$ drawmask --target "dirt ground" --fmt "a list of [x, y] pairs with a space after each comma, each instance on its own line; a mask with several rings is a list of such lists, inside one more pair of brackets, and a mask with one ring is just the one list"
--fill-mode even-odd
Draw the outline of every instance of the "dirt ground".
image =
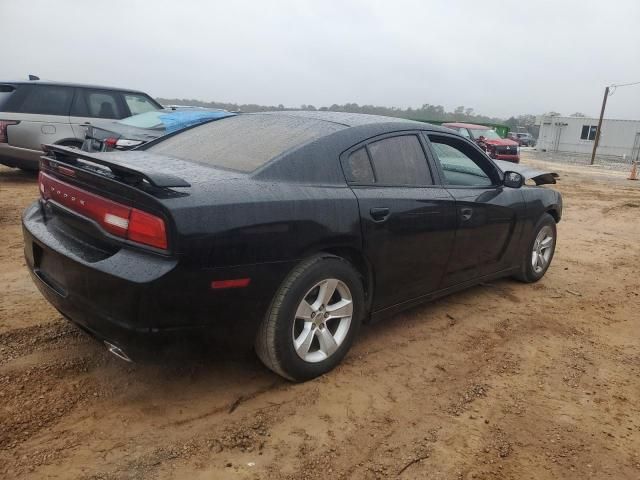
[[300, 385], [291, 384], [264, 369], [253, 355], [239, 356], [217, 352], [185, 354], [143, 364], [125, 364], [69, 324], [43, 300], [31, 282], [23, 262], [20, 212], [39, 194], [34, 178], [0, 166], [0, 478], [167, 479], [325, 479], [329, 478], [532, 479], [639, 479], [640, 467], [640, 182], [626, 181], [623, 174], [585, 167], [552, 165], [562, 175], [557, 187], [564, 195], [565, 208], [555, 260], [545, 278], [533, 286], [502, 279], [415, 309], [365, 329], [343, 364], [328, 375]]

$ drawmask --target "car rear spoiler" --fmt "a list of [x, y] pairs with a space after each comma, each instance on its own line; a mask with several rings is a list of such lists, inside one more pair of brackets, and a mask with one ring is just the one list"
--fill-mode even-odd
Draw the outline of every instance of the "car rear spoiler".
[[49, 144], [43, 146], [44, 153], [43, 160], [48, 161], [50, 165], [54, 166], [58, 163], [73, 166], [78, 166], [78, 159], [85, 160], [91, 163], [107, 167], [115, 175], [128, 183], [142, 181], [146, 181], [153, 186], [159, 188], [182, 187], [191, 187], [190, 183], [179, 177], [167, 173], [154, 171], [146, 167], [138, 166], [131, 162], [124, 161], [115, 154], [111, 153], [91, 153], [82, 151], [78, 149], [56, 145]]
[[530, 167], [501, 160], [494, 160], [494, 163], [499, 167], [502, 172], [511, 171], [516, 172], [524, 176], [526, 180], [532, 179], [537, 185], [550, 184], [556, 184], [556, 180], [559, 176], [559, 173], [554, 172], [538, 170]]

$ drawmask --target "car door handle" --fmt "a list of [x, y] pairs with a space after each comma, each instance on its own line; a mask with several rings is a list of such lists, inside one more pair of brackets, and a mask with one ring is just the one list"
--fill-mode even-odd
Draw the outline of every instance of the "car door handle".
[[386, 221], [390, 214], [390, 209], [386, 207], [377, 207], [375, 208], [371, 208], [370, 210], [370, 214], [373, 220], [377, 222], [381, 222]]
[[473, 214], [473, 209], [471, 208], [461, 208], [459, 212], [460, 212], [460, 217], [462, 221], [466, 221], [470, 220]]

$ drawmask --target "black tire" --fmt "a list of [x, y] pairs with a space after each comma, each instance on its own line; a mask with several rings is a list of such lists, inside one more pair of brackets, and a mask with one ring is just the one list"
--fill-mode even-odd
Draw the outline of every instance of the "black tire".
[[[357, 271], [345, 259], [327, 254], [320, 254], [302, 262], [293, 269], [279, 288], [259, 328], [255, 342], [256, 353], [263, 363], [274, 372], [292, 381], [304, 381], [321, 375], [331, 370], [341, 362], [351, 346], [358, 332], [365, 310], [365, 299], [361, 278]], [[336, 350], [328, 358], [312, 363], [303, 359], [296, 351], [293, 340], [297, 309], [301, 303], [318, 283], [327, 279], [337, 279], [346, 286], [351, 296], [353, 310], [350, 323], [343, 339]], [[322, 325], [314, 328], [322, 329]]]
[[[556, 222], [550, 214], [546, 213], [540, 217], [533, 230], [531, 237], [527, 243], [525, 250], [522, 254], [522, 258], [519, 272], [514, 276], [517, 280], [528, 283], [533, 283], [538, 281], [544, 276], [550, 265], [554, 256], [557, 239], [557, 235]], [[540, 233], [544, 228], [552, 233], [552, 243], [550, 247], [550, 253], [548, 259], [543, 267], [539, 270], [534, 269], [532, 257], [537, 238]]]

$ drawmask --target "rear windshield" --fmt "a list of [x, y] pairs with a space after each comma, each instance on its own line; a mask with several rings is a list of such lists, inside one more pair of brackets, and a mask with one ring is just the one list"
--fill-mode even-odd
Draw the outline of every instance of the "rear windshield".
[[199, 126], [185, 131], [151, 146], [148, 150], [155, 153], [198, 162], [221, 168], [246, 172], [253, 171], [275, 157], [282, 153], [344, 128], [344, 125], [314, 119], [276, 114], [242, 114]]

